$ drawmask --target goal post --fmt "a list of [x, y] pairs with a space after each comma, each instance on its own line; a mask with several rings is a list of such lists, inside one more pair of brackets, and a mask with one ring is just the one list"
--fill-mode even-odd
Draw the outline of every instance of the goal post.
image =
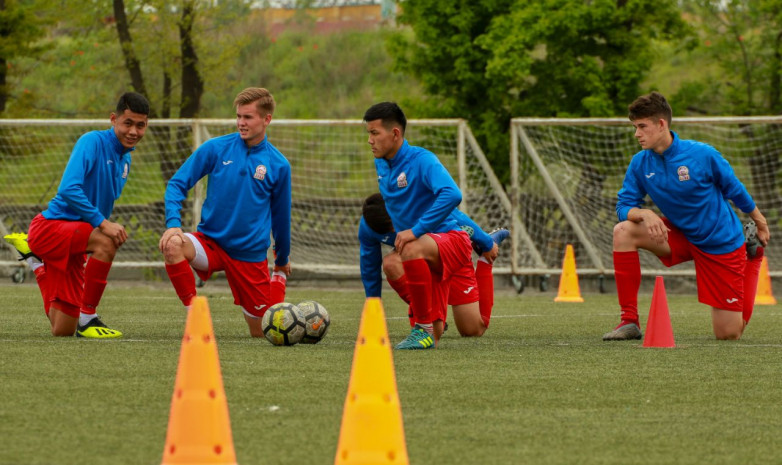
[[[621, 187], [630, 158], [640, 150], [630, 122], [624, 118], [514, 118], [511, 122], [511, 181], [510, 194], [514, 224], [525, 224], [533, 243], [529, 249], [521, 247], [511, 255], [511, 273], [516, 274], [550, 274], [560, 272], [566, 244], [573, 244], [579, 275], [613, 275], [612, 232], [617, 220], [615, 210], [617, 193]], [[729, 162], [768, 220], [772, 237], [780, 235], [782, 202], [782, 117], [675, 117], [671, 127], [683, 139], [693, 139], [713, 145]], [[692, 262], [666, 269], [657, 258], [648, 253], [641, 253], [642, 271], [647, 275], [694, 276]], [[772, 247], [766, 251], [770, 263], [780, 263], [782, 252]], [[736, 210], [743, 223], [749, 220], [748, 215]], [[647, 197], [646, 207], [655, 208]], [[771, 276], [778, 276], [782, 273], [772, 271]], [[519, 242], [514, 230], [514, 242]]]
[[[378, 189], [374, 163], [363, 122], [359, 120], [295, 120], [275, 119], [267, 129], [269, 139], [290, 161], [292, 168], [292, 218], [291, 259], [294, 270], [305, 270], [320, 274], [359, 276], [357, 232], [363, 200]], [[196, 147], [208, 139], [236, 131], [235, 119], [155, 119], [134, 151], [129, 179], [111, 219], [125, 225], [130, 238], [118, 253], [114, 267], [162, 267], [163, 260], [158, 248], [158, 240], [164, 229], [165, 208], [163, 199], [167, 180]], [[106, 129], [111, 126], [107, 120], [0, 120], [0, 233], [26, 231], [33, 216], [43, 210], [56, 192], [64, 168], [74, 144], [80, 135], [93, 129]], [[509, 225], [510, 202], [465, 120], [459, 119], [409, 120], [405, 137], [411, 144], [424, 147], [435, 153], [460, 186], [464, 200], [461, 208], [486, 230]], [[189, 194], [183, 210], [183, 227], [191, 231], [199, 221], [206, 181], [202, 180]], [[0, 265], [7, 267], [18, 264], [15, 253], [7, 246], [0, 249]], [[496, 273], [510, 273], [509, 252], [497, 261]]]

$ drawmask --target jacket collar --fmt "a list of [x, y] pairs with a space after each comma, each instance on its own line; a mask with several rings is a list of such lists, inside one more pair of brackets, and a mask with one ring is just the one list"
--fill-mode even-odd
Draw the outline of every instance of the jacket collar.
[[407, 140], [405, 139], [399, 150], [397, 152], [394, 157], [388, 160], [389, 165], [394, 166], [400, 163], [405, 160], [410, 152], [410, 146]]
[[[267, 146], [268, 142], [267, 139], [269, 135], [265, 134], [263, 139], [257, 144], [253, 146], [248, 147], [249, 153], [257, 153], [263, 151]], [[246, 143], [242, 139], [238, 132], [236, 134], [241, 144], [247, 147]]]
[[121, 156], [134, 150], [135, 150], [135, 147], [129, 149], [123, 146], [116, 134], [114, 127], [107, 129], [106, 131], [109, 135], [109, 139], [111, 143], [112, 148], [115, 153]]
[[677, 152], [680, 139], [677, 133], [673, 131], [670, 131], [673, 139], [671, 145], [660, 155], [664, 158], [667, 158]]

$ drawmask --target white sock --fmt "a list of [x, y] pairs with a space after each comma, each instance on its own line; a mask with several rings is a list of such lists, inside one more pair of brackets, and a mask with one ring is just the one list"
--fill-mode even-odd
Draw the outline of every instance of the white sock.
[[433, 335], [433, 324], [431, 323], [427, 324], [417, 323], [415, 324], [419, 326], [423, 329], [428, 333], [431, 335], [432, 333]]
[[80, 326], [84, 326], [89, 323], [92, 319], [97, 318], [98, 315], [95, 313], [92, 314], [80, 313], [79, 318], [79, 324]]
[[34, 257], [27, 257], [29, 258], [25, 259], [26, 263], [30, 266], [30, 268], [34, 271], [41, 266], [43, 266], [43, 264], [41, 261]]

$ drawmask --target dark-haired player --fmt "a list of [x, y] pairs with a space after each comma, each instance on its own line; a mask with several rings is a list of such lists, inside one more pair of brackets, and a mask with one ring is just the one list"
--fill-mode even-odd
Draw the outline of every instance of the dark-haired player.
[[[360, 269], [366, 297], [381, 297], [382, 277], [381, 268], [385, 272], [388, 283], [406, 303], [410, 304], [410, 297], [401, 257], [393, 250], [384, 257], [382, 253], [382, 245], [394, 246], [396, 234], [381, 195], [377, 193], [369, 196], [364, 202], [358, 233], [360, 248]], [[475, 271], [479, 297], [479, 302], [462, 303], [464, 294], [459, 292], [449, 293], [448, 302], [453, 308], [454, 320], [461, 335], [466, 336], [480, 336], [488, 327], [490, 322], [494, 295], [492, 265], [498, 254], [498, 245], [510, 235], [508, 229], [498, 229], [489, 234], [485, 233], [470, 217], [458, 210], [454, 210], [451, 215], [457, 223], [470, 237], [473, 248], [479, 256]], [[435, 320], [434, 324], [444, 324], [445, 315], [439, 315], [441, 321]], [[412, 327], [414, 323], [412, 314], [408, 314]]]
[[88, 132], [80, 137], [74, 147], [64, 171], [57, 193], [44, 211], [32, 220], [27, 237], [23, 234], [8, 235], [4, 238], [12, 244], [34, 269], [53, 336], [77, 336], [91, 338], [115, 338], [123, 336], [121, 332], [108, 328], [95, 313], [107, 283], [107, 277], [117, 250], [129, 237], [123, 225], [109, 221], [115, 202], [120, 196], [129, 176], [131, 163], [130, 153], [145, 134], [148, 122], [149, 104], [145, 96], [129, 91], [121, 96], [114, 112], [110, 114], [111, 129]]
[[[630, 162], [616, 206], [619, 223], [614, 227], [613, 240], [615, 278], [621, 310], [621, 322], [614, 330], [604, 335], [603, 340], [641, 339], [642, 335], [638, 318], [637, 298], [641, 277], [638, 249], [645, 249], [655, 254], [667, 267], [693, 259], [695, 266], [699, 301], [710, 306], [714, 333], [717, 339], [739, 339], [752, 314], [760, 265], [764, 250], [770, 236], [766, 220], [726, 159], [710, 145], [692, 140], [683, 140], [670, 129], [672, 110], [665, 98], [657, 91], [636, 99], [629, 107], [629, 118], [635, 128], [635, 136], [642, 148]], [[746, 238], [740, 221], [728, 201], [750, 216], [756, 226], [751, 226]], [[647, 194], [665, 216], [660, 218], [654, 211], [641, 207]]]
[[374, 104], [366, 111], [363, 118], [374, 157], [379, 189], [396, 232], [394, 246], [401, 258], [408, 286], [415, 325], [406, 339], [397, 345], [396, 349], [430, 349], [435, 347], [436, 338], [434, 322], [445, 313], [449, 292], [462, 292], [465, 296], [465, 303], [478, 302], [479, 298], [471, 257], [471, 247], [468, 235], [449, 216], [461, 201], [462, 195], [454, 180], [433, 153], [423, 148], [411, 145], [405, 140], [406, 118], [400, 107], [392, 101]]

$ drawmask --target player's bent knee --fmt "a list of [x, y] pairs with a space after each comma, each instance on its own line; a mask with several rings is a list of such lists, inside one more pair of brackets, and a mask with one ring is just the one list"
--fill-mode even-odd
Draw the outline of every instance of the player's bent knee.
[[481, 337], [485, 332], [487, 328], [481, 325], [481, 326], [466, 328], [458, 328], [461, 337]]
[[404, 273], [404, 269], [402, 264], [402, 260], [399, 254], [393, 253], [392, 254], [386, 255], [383, 259], [383, 263], [382, 265], [383, 271], [390, 280], [399, 279]]
[[715, 328], [714, 332], [717, 340], [739, 340], [741, 337], [743, 332], [742, 328], [731, 327], [729, 328]]
[[97, 230], [98, 234], [91, 234], [88, 243], [88, 250], [97, 256], [98, 255], [112, 259], [116, 254], [118, 247], [110, 237]]
[[184, 241], [181, 236], [176, 235], [169, 238], [163, 248], [163, 254], [165, 259], [169, 260], [181, 257], [185, 253], [183, 252], [184, 246]]
[[69, 331], [58, 328], [53, 327], [52, 326], [51, 331], [52, 336], [59, 337], [69, 337], [74, 335], [74, 331]]
[[618, 246], [626, 245], [633, 242], [634, 238], [632, 228], [638, 226], [634, 223], [629, 221], [623, 221], [614, 225], [613, 234], [613, 244], [615, 248]]
[[714, 335], [717, 340], [737, 340], [741, 338], [745, 324], [742, 317], [742, 312], [737, 312], [712, 308], [712, 319]]
[[725, 332], [727, 333], [715, 334], [717, 340], [739, 340], [741, 336], [741, 334], [740, 333], [732, 332], [729, 333]]
[[415, 242], [411, 242], [406, 244], [400, 254], [402, 261], [414, 260], [415, 259], [424, 258], [424, 249], [419, 243]]

